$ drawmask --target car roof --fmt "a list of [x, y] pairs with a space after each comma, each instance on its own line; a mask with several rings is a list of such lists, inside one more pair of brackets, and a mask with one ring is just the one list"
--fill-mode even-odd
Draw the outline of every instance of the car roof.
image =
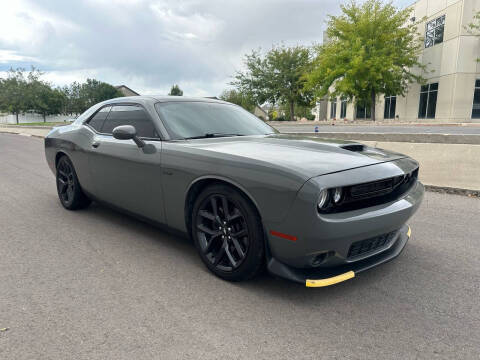
[[196, 102], [217, 103], [221, 103], [228, 104], [227, 102], [214, 98], [191, 97], [177, 96], [168, 96], [146, 95], [141, 96], [137, 96], [121, 97], [108, 100], [103, 103], [107, 104], [123, 102], [140, 102], [138, 103], [145, 102]]

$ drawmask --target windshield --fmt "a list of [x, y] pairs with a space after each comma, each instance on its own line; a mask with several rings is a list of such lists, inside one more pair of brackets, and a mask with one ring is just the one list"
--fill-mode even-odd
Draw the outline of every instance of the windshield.
[[229, 136], [256, 135], [263, 135], [275, 133], [275, 130], [254, 115], [237, 106], [219, 103], [199, 102], [169, 102], [165, 103], [157, 103], [155, 107], [171, 136], [176, 139]]

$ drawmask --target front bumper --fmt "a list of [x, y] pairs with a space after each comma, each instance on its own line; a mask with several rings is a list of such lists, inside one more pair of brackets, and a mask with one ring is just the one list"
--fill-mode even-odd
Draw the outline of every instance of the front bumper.
[[399, 231], [418, 209], [422, 201], [424, 193], [424, 186], [418, 181], [405, 193], [395, 200], [386, 203], [345, 212], [321, 214], [316, 210], [316, 202], [320, 189], [372, 181], [379, 178], [386, 178], [410, 172], [418, 166], [412, 159], [402, 159], [397, 161], [321, 176], [307, 181], [299, 191], [285, 218], [279, 222], [264, 221], [268, 243], [268, 249], [272, 257], [291, 268], [307, 269], [319, 267], [324, 268], [331, 268], [354, 263], [388, 250], [397, 239], [390, 238], [370, 251], [355, 253], [353, 245], [373, 240], [386, 235], [391, 236]]
[[273, 274], [292, 281], [303, 284], [308, 287], [322, 287], [332, 285], [352, 278], [359, 273], [392, 260], [400, 255], [411, 235], [410, 226], [404, 225], [399, 231], [396, 239], [390, 248], [378, 254], [359, 261], [332, 268], [318, 268], [302, 269], [290, 267], [280, 262], [273, 257], [269, 257], [267, 266], [269, 271]]

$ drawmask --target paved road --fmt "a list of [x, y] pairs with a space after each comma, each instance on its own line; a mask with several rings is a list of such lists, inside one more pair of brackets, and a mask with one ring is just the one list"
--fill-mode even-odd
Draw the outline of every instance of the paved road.
[[423, 207], [411, 222], [413, 236], [404, 253], [395, 261], [362, 274], [352, 280], [329, 288], [311, 289], [266, 275], [247, 283], [233, 284], [222, 281], [209, 274], [199, 260], [190, 242], [100, 206], [77, 212], [68, 212], [61, 207], [56, 197], [53, 177], [43, 159], [42, 139], [0, 133], [0, 328], [10, 328], [0, 332], [0, 359], [319, 359], [323, 358], [378, 359], [392, 358], [403, 359], [478, 359], [480, 346], [480, 226], [480, 199], [427, 192]]
[[[385, 133], [408, 134], [473, 134], [480, 135], [480, 126], [413, 126], [404, 126], [400, 125], [396, 126], [382, 125], [333, 125], [319, 125], [319, 132], [347, 132], [370, 133]], [[314, 128], [317, 124], [313, 123], [301, 124], [284, 124], [278, 125], [276, 122], [273, 126], [282, 132], [314, 132]]]

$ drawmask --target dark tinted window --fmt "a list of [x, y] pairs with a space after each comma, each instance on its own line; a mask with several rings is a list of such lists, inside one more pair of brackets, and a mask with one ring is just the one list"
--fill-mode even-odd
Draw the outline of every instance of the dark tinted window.
[[443, 42], [444, 29], [445, 23], [445, 15], [431, 21], [427, 22], [426, 26], [425, 41], [425, 49], [432, 46]]
[[436, 108], [438, 89], [438, 83], [434, 83], [426, 85], [421, 87], [421, 90], [419, 104], [419, 111], [418, 118], [435, 118]]
[[356, 119], [370, 119], [371, 117], [371, 107], [363, 102], [358, 102], [356, 108]]
[[419, 107], [419, 112], [418, 117], [420, 118], [424, 118], [426, 117], [426, 113], [428, 97], [428, 93], [427, 92], [423, 92], [420, 94]]
[[478, 119], [479, 117], [480, 119], [480, 80], [476, 80], [474, 94], [474, 98], [472, 112], [472, 118]]
[[341, 119], [345, 119], [346, 117], [347, 104], [347, 100], [345, 99], [341, 99], [341, 103], [340, 116]]
[[113, 106], [106, 121], [105, 121], [101, 132], [104, 133], [111, 134], [115, 127], [123, 125], [130, 125], [134, 126], [139, 137], [152, 138], [157, 138], [159, 137], [156, 132], [153, 124], [143, 108], [139, 106], [125, 105], [121, 105], [117, 106]]
[[276, 131], [254, 115], [237, 106], [219, 103], [201, 102], [168, 102], [166, 103], [157, 103], [155, 106], [162, 120], [172, 136], [177, 139], [190, 137], [205, 136], [205, 134], [246, 135], [262, 135], [274, 133]]
[[395, 118], [396, 104], [396, 96], [385, 96], [385, 100], [384, 117], [386, 119], [391, 119]]
[[332, 119], [336, 118], [337, 100], [336, 98], [332, 98], [331, 100], [330, 117]]
[[88, 123], [92, 128], [99, 132], [101, 132], [101, 131], [104, 121], [109, 113], [109, 112], [111, 108], [110, 105], [99, 110], [91, 119]]

